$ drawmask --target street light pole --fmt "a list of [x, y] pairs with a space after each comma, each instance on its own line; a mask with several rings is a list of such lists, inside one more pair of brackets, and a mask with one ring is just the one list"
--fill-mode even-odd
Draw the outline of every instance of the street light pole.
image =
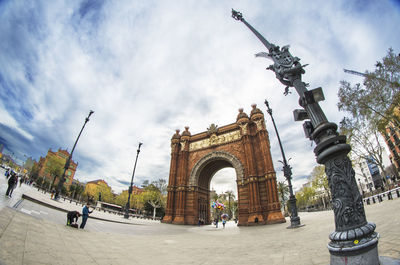
[[299, 102], [303, 109], [294, 111], [295, 120], [311, 119], [303, 124], [306, 135], [310, 140], [314, 140], [317, 146], [314, 150], [317, 162], [325, 165], [325, 170], [332, 196], [332, 203], [335, 221], [335, 231], [330, 234], [328, 248], [331, 254], [330, 259], [331, 264], [379, 264], [378, 248], [377, 250], [379, 234], [375, 232], [376, 224], [367, 222], [362, 197], [358, 189], [353, 168], [350, 160], [347, 155], [352, 148], [346, 142], [346, 137], [338, 134], [336, 124], [328, 121], [318, 103], [323, 97], [321, 88], [308, 91], [306, 87], [306, 83], [302, 82], [302, 76], [305, 72], [298, 57], [293, 57], [289, 51], [289, 46], [280, 47], [270, 43], [245, 20], [240, 12], [232, 10], [232, 17], [246, 25], [268, 49], [268, 53], [264, 52], [255, 55], [259, 57], [266, 57], [272, 59], [274, 63], [267, 68], [275, 73], [277, 79], [286, 86], [284, 95], [289, 93], [289, 87], [294, 87], [301, 98]]
[[88, 115], [85, 119], [85, 121], [81, 130], [75, 142], [70, 154], [67, 159], [65, 164], [63, 173], [61, 177], [57, 186], [56, 193], [54, 197], [55, 201], [59, 199], [59, 195], [63, 186], [65, 179], [66, 172], [69, 168], [73, 153], [79, 139], [84, 128], [86, 124], [89, 120], [90, 116], [95, 112], [91, 110], [90, 111]]
[[128, 200], [126, 206], [124, 217], [124, 218], [128, 219], [129, 217], [130, 202], [130, 198], [132, 193], [133, 185], [133, 180], [135, 172], [137, 162], [139, 153], [140, 153], [140, 148], [143, 143], [140, 143], [139, 141], [139, 147], [138, 145], [137, 153], [134, 166], [133, 172], [132, 174], [131, 181], [128, 194]]
[[291, 214], [290, 218], [291, 224], [288, 228], [296, 228], [302, 226], [300, 223], [300, 217], [298, 216], [298, 212], [296, 202], [296, 198], [293, 193], [292, 184], [291, 185], [292, 174], [291, 167], [287, 162], [283, 148], [277, 128], [272, 114], [272, 110], [269, 106], [269, 104], [267, 100], [265, 100], [265, 104], [267, 108], [267, 112], [268, 112], [270, 116], [277, 136], [283, 160], [282, 162], [284, 175], [288, 182], [289, 191], [290, 195], [289, 201], [291, 210]]

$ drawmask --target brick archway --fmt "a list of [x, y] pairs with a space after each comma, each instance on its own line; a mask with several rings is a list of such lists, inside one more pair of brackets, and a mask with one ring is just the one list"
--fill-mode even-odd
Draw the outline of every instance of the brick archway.
[[199, 218], [204, 218], [208, 224], [211, 220], [210, 215], [210, 182], [215, 173], [224, 167], [234, 167], [236, 174], [236, 180], [238, 188], [238, 213], [239, 225], [248, 225], [286, 222], [280, 210], [276, 181], [276, 175], [272, 163], [268, 133], [265, 126], [263, 113], [254, 104], [250, 117], [240, 109], [235, 123], [220, 127], [213, 124], [204, 132], [193, 135], [189, 132], [189, 128], [185, 126], [185, 130], [181, 135], [178, 129], [171, 139], [171, 160], [166, 212], [162, 222], [178, 224], [197, 224]]
[[244, 181], [243, 176], [244, 178], [244, 170], [243, 166], [238, 158], [231, 154], [227, 152], [223, 151], [213, 151], [203, 157], [198, 161], [197, 161], [190, 174], [189, 179], [189, 186], [199, 186], [199, 180], [201, 173], [206, 168], [212, 163], [219, 164], [215, 167], [214, 165], [212, 172], [209, 177], [211, 179], [216, 172], [223, 168], [228, 167], [234, 167], [238, 181]]

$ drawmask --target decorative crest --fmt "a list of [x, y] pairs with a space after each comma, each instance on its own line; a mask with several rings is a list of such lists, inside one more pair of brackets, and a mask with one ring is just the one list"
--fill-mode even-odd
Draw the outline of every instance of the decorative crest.
[[301, 66], [299, 57], [294, 57], [290, 54], [288, 45], [284, 46], [281, 48], [269, 42], [256, 30], [244, 19], [242, 13], [239, 12], [232, 9], [232, 17], [236, 20], [243, 22], [257, 37], [264, 45], [268, 49], [269, 53], [263, 52], [258, 53], [254, 56], [268, 58], [273, 60], [274, 64], [270, 66], [266, 69], [274, 71], [277, 78], [280, 82], [286, 86], [285, 95], [289, 94], [288, 87], [294, 86], [293, 81], [300, 78], [301, 80], [301, 74], [305, 73], [303, 68], [307, 65]]
[[233, 8], [232, 11], [232, 17], [236, 20], [238, 20], [243, 21], [243, 17], [241, 12], [235, 11]]
[[207, 133], [209, 136], [213, 134], [216, 134], [218, 131], [218, 126], [214, 124], [211, 124], [209, 128], [207, 128]]

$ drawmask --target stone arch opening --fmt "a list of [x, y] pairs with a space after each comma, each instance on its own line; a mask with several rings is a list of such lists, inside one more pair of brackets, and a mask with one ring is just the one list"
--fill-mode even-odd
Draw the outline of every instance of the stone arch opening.
[[238, 158], [231, 154], [227, 152], [219, 151], [213, 151], [198, 161], [193, 168], [190, 175], [189, 182], [191, 187], [197, 187], [198, 191], [197, 200], [197, 212], [198, 218], [208, 224], [215, 218], [210, 214], [210, 205], [211, 197], [210, 183], [215, 174], [222, 169], [229, 167], [235, 169], [236, 178], [236, 182], [244, 182], [243, 178], [244, 170], [243, 166]]
[[208, 185], [215, 173], [222, 169], [227, 167], [231, 167], [235, 169], [237, 180], [243, 181], [244, 171], [243, 165], [241, 164], [240, 160], [233, 155], [227, 152], [223, 151], [213, 151], [206, 155], [199, 160], [195, 165], [192, 170], [190, 174], [189, 181], [189, 186], [200, 186], [204, 184]]
[[237, 190], [237, 175], [235, 169], [232, 167], [225, 167], [216, 172], [211, 179], [210, 184], [210, 190], [213, 191], [213, 190], [218, 194], [226, 193], [228, 191], [232, 192], [236, 200], [238, 195]]

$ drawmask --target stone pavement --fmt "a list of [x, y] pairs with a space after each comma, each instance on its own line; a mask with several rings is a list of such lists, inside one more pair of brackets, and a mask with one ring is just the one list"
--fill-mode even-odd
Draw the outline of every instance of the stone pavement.
[[[288, 264], [329, 264], [329, 253], [326, 247], [329, 233], [334, 230], [334, 219], [332, 211], [300, 213], [301, 221], [306, 226], [296, 229], [286, 229], [289, 223], [272, 225], [253, 227], [238, 227], [230, 221], [225, 229], [208, 226], [180, 226], [129, 218], [129, 222], [148, 222], [139, 226], [118, 224], [107, 222], [109, 226], [121, 226], [127, 230], [126, 234], [73, 229], [64, 225], [30, 215], [12, 208], [23, 192], [47, 203], [52, 203], [63, 208], [76, 207], [68, 202], [57, 202], [50, 199], [48, 194], [42, 194], [35, 189], [24, 185], [16, 190], [12, 199], [4, 198], [4, 176], [0, 175], [0, 265], [17, 264], [157, 264]], [[378, 248], [380, 256], [400, 259], [400, 199], [393, 200], [365, 206], [368, 221], [375, 222], [380, 236]], [[123, 218], [108, 214], [95, 212], [101, 218]], [[135, 232], [138, 229], [147, 229], [146, 234]], [[81, 206], [77, 206], [77, 210], [81, 210]]]
[[[0, 264], [138, 264], [281, 264], [329, 264], [329, 253], [325, 245], [329, 242], [328, 235], [334, 229], [333, 212], [329, 211], [309, 213], [300, 213], [301, 221], [306, 226], [296, 229], [286, 229], [289, 223], [254, 227], [236, 227], [232, 223], [225, 229], [208, 226], [199, 227], [195, 226], [173, 226], [174, 230], [181, 229], [180, 233], [165, 235], [166, 234], [128, 235], [114, 234], [75, 229], [51, 222], [44, 219], [39, 219], [8, 207], [4, 207], [0, 212]], [[400, 198], [378, 204], [370, 205], [365, 207], [368, 220], [377, 223], [377, 230], [381, 236], [378, 247], [380, 256], [385, 256], [400, 259]], [[165, 224], [154, 224], [150, 227], [165, 226], [172, 226]], [[130, 229], [131, 225], [126, 225], [126, 230]]]

